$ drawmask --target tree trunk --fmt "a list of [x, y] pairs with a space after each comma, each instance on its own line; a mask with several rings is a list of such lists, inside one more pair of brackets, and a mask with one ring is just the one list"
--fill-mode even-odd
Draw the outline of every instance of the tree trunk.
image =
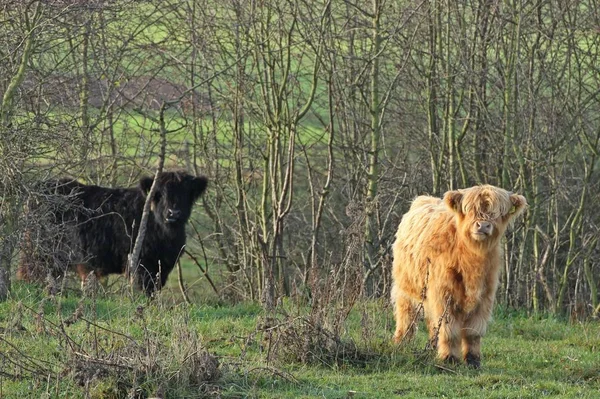
[[5, 237], [5, 241], [4, 241], [0, 250], [0, 301], [3, 301], [7, 299], [11, 284], [10, 277], [10, 265], [12, 257], [14, 250], [14, 246], [12, 241], [9, 237]]
[[381, 48], [382, 39], [380, 29], [380, 7], [379, 0], [373, 0], [372, 41], [373, 48], [372, 52], [373, 56], [370, 77], [371, 82], [370, 89], [370, 107], [371, 125], [370, 136], [371, 140], [368, 158], [367, 189], [365, 205], [365, 252], [366, 256], [365, 261], [365, 278], [364, 285], [365, 295], [369, 297], [373, 295], [375, 291], [373, 270], [376, 266], [376, 250], [378, 247], [376, 230], [376, 219], [378, 186], [379, 174], [380, 118], [379, 77], [379, 55]]

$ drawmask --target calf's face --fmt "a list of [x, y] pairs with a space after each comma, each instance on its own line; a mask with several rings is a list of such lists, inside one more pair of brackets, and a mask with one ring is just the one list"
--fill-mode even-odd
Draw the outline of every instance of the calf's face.
[[490, 185], [483, 185], [461, 190], [450, 191], [445, 194], [444, 199], [445, 203], [457, 216], [457, 229], [468, 240], [479, 243], [495, 243], [513, 220], [525, 210], [527, 203], [524, 197]]
[[[207, 185], [207, 179], [204, 177], [197, 177], [181, 172], [164, 172], [158, 177], [156, 190], [152, 199], [151, 208], [156, 220], [167, 228], [171, 228], [183, 225], [186, 223], [190, 216], [193, 204], [205, 190]], [[143, 177], [140, 182], [141, 189], [145, 194], [149, 193], [153, 180], [151, 177]]]

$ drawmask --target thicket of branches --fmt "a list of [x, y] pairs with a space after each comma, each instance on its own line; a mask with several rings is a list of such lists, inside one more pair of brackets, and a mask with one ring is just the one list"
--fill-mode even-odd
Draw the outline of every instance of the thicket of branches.
[[167, 167], [182, 167], [211, 177], [210, 193], [192, 225], [191, 252], [203, 250], [213, 270], [220, 270], [226, 279], [220, 292], [231, 297], [261, 300], [266, 307], [273, 307], [281, 295], [347, 300], [357, 289], [365, 296], [388, 295], [391, 242], [401, 216], [417, 193], [440, 195], [447, 190], [486, 182], [526, 195], [531, 209], [508, 236], [499, 299], [502, 304], [536, 310], [591, 312], [598, 309], [599, 233], [600, 214], [596, 209], [600, 139], [599, 10], [595, 1], [387, 1], [353, 2], [272, 0], [264, 2], [194, 0], [132, 1], [22, 0], [3, 2], [0, 23], [1, 175], [0, 295], [6, 295], [8, 271], [16, 257], [26, 221], [21, 210], [33, 183], [48, 175], [68, 175], [101, 185], [133, 184], [140, 173], [153, 172], [160, 139], [157, 116], [164, 102], [174, 103], [167, 122]]

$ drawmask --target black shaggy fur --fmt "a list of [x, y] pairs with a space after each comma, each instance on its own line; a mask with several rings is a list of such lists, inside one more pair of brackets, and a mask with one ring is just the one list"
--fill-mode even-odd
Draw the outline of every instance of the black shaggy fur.
[[[48, 181], [44, 183], [46, 194], [40, 199], [53, 204], [46, 221], [40, 224], [43, 231], [29, 232], [25, 240], [25, 248], [18, 275], [27, 280], [33, 268], [43, 267], [56, 275], [64, 272], [66, 268], [75, 268], [83, 280], [89, 271], [98, 277], [125, 272], [129, 255], [135, 242], [146, 197], [154, 178], [144, 177], [137, 188], [109, 188], [84, 184], [71, 180]], [[160, 173], [157, 183], [157, 189], [151, 204], [146, 233], [141, 252], [138, 285], [149, 295], [164, 285], [186, 242], [185, 226], [190, 216], [193, 204], [206, 189], [207, 181], [206, 177], [195, 177], [181, 171]], [[39, 242], [34, 242], [32, 236], [45, 238], [44, 256], [39, 256]], [[48, 225], [55, 229], [50, 232]]]

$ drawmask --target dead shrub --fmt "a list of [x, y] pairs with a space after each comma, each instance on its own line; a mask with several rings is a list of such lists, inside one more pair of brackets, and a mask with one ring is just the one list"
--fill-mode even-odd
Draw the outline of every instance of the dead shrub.
[[363, 366], [368, 362], [376, 358], [377, 354], [360, 348], [351, 339], [342, 339], [339, 335], [316, 323], [307, 317], [293, 317], [285, 316], [281, 319], [275, 318], [268, 318], [258, 326], [264, 335], [267, 349], [267, 361], [277, 360], [284, 363], [291, 361], [306, 364], [317, 364], [331, 367], [344, 365]]
[[[82, 297], [70, 317], [59, 317], [58, 322], [52, 320], [52, 314], [45, 314], [42, 304], [37, 310], [24, 305], [24, 314], [15, 315], [14, 334], [18, 333], [17, 327], [22, 325], [24, 318], [36, 328], [36, 332], [57, 343], [51, 362], [35, 358], [20, 350], [7, 339], [0, 338], [9, 350], [5, 353], [0, 353], [0, 362], [4, 362], [0, 370], [0, 375], [14, 380], [28, 378], [50, 385], [66, 380], [83, 388], [86, 398], [144, 398], [152, 396], [164, 398], [167, 392], [172, 398], [191, 394], [195, 397], [218, 397], [220, 393], [217, 383], [222, 375], [218, 358], [207, 351], [197, 333], [184, 321], [175, 314], [162, 329], [155, 318], [162, 310], [150, 309], [142, 305], [137, 307], [131, 317], [132, 324], [126, 330], [108, 325], [97, 318], [95, 300]], [[134, 330], [140, 332], [135, 337], [129, 334]], [[56, 305], [56, 313], [60, 311]]]
[[183, 387], [196, 389], [199, 394], [215, 393], [217, 389], [214, 385], [221, 375], [217, 358], [205, 351], [197, 351], [192, 353], [181, 363], [177, 363], [176, 356], [169, 352], [165, 351], [156, 359], [150, 360], [147, 351], [136, 345], [130, 345], [118, 350], [107, 351], [101, 354], [92, 356], [76, 352], [70, 353], [71, 357], [63, 371], [63, 376], [68, 376], [93, 396], [100, 397], [146, 397], [151, 394], [159, 397], [161, 392], [169, 392]]
[[[116, 391], [118, 396], [145, 397], [151, 393], [156, 396], [161, 392], [172, 392], [184, 388], [188, 391], [196, 391], [200, 395], [215, 393], [218, 389], [213, 385], [221, 376], [218, 359], [203, 348], [200, 339], [186, 329], [176, 330], [170, 340], [147, 330], [144, 341], [129, 340], [125, 345], [122, 336], [115, 336], [112, 344], [102, 347], [93, 355], [72, 350], [64, 373], [71, 376], [80, 386], [103, 396]], [[107, 380], [113, 383], [105, 384]]]

